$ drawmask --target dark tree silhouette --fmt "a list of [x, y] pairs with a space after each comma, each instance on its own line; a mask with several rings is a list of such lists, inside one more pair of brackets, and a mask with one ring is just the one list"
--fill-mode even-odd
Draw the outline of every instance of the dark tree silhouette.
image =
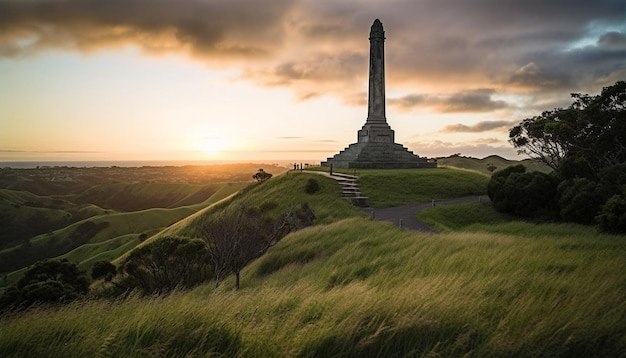
[[93, 266], [91, 275], [94, 280], [102, 278], [106, 281], [110, 281], [117, 272], [117, 267], [109, 261], [104, 260], [95, 262]]
[[10, 287], [5, 293], [0, 302], [0, 307], [5, 307], [9, 306], [16, 307], [20, 306], [25, 307], [37, 302], [64, 303], [71, 301], [87, 293], [89, 285], [89, 281], [85, 272], [79, 269], [75, 263], [71, 263], [66, 259], [60, 260], [44, 260], [36, 262], [15, 285]]
[[164, 237], [132, 251], [122, 264], [122, 271], [127, 275], [121, 285], [131, 288], [135, 287], [141, 289], [144, 294], [166, 293], [178, 288], [190, 288], [210, 279], [210, 270], [207, 264], [207, 249], [204, 241], [197, 239], [193, 239], [170, 237]]
[[243, 206], [237, 207], [233, 213], [223, 213], [204, 223], [201, 228], [201, 235], [207, 244], [209, 257], [214, 271], [215, 287], [218, 287], [225, 276], [231, 272], [235, 275], [235, 286], [238, 290], [240, 286], [240, 271], [252, 260], [262, 255], [291, 231], [303, 226], [310, 225], [315, 217], [308, 205], [303, 205], [299, 211], [289, 210], [277, 218], [273, 218], [259, 209]]
[[259, 170], [256, 174], [252, 176], [257, 182], [261, 183], [266, 181], [272, 177], [272, 174], [269, 173], [264, 171], [264, 169], [259, 169]]
[[573, 157], [586, 161], [591, 167], [597, 170], [604, 167], [620, 164], [626, 162], [626, 81], [618, 81], [613, 86], [605, 87], [599, 95], [593, 96], [577, 93], [571, 94], [575, 101], [566, 109], [557, 108], [551, 111], [545, 111], [541, 115], [525, 119], [518, 125], [512, 128], [509, 133], [510, 142], [517, 148], [519, 152], [540, 160], [556, 171], [563, 158]]

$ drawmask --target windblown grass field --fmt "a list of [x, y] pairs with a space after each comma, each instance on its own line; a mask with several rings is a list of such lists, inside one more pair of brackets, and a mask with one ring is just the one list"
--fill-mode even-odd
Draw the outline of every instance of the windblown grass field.
[[488, 176], [476, 172], [452, 169], [420, 169], [418, 175], [416, 170], [363, 170], [358, 173], [359, 177], [358, 183], [363, 194], [370, 197], [370, 206], [375, 207], [388, 207], [421, 202], [429, 202], [433, 200], [455, 198], [473, 195], [486, 195], [486, 187], [489, 180]]
[[[211, 283], [192, 290], [159, 297], [142, 298], [137, 296], [115, 301], [91, 299], [52, 309], [43, 307], [0, 318], [0, 356], [127, 357], [165, 356], [170, 357], [210, 356], [239, 357], [378, 357], [433, 356], [450, 357], [618, 357], [626, 354], [626, 239], [621, 236], [602, 235], [587, 227], [524, 223], [498, 214], [486, 205], [439, 207], [421, 212], [420, 217], [444, 231], [440, 234], [426, 234], [406, 230], [367, 217], [358, 209], [337, 201], [337, 184], [315, 174], [289, 173], [247, 190], [232, 200], [252, 200], [257, 203], [273, 201], [279, 206], [307, 199], [318, 215], [321, 223], [291, 234], [242, 271], [241, 290], [235, 292], [233, 280], [227, 280], [216, 290]], [[314, 195], [304, 194], [302, 187], [311, 177], [321, 181], [322, 190]]]

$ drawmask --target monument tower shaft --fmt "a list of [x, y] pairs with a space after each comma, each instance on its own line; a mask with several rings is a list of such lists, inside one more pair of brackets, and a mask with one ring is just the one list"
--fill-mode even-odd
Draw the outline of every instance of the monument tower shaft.
[[368, 114], [367, 119], [363, 127], [358, 133], [358, 142], [385, 142], [394, 143], [395, 139], [395, 133], [389, 126], [386, 120], [385, 105], [385, 78], [384, 47], [385, 35], [382, 24], [378, 18], [373, 23], [371, 27], [369, 39], [370, 43], [369, 76], [368, 109]]
[[385, 107], [385, 76], [384, 53], [384, 42], [385, 40], [383, 27], [381, 21], [376, 19], [371, 28], [369, 40], [370, 40], [369, 78], [368, 111], [367, 122], [386, 122]]

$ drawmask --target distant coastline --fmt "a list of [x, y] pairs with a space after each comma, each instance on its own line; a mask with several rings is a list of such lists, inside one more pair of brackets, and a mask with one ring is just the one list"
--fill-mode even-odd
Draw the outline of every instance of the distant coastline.
[[[81, 168], [104, 167], [139, 167], [150, 166], [154, 167], [171, 166], [185, 166], [192, 165], [196, 166], [207, 165], [217, 165], [243, 163], [276, 164], [280, 166], [290, 167], [295, 163], [311, 163], [311, 160], [254, 160], [248, 161], [240, 160], [236, 161], [220, 160], [205, 161], [183, 160], [153, 160], [121, 161], [116, 161], [0, 161], [0, 168], [25, 169], [31, 169], [47, 167], [70, 167]], [[320, 164], [318, 162], [312, 164]]]

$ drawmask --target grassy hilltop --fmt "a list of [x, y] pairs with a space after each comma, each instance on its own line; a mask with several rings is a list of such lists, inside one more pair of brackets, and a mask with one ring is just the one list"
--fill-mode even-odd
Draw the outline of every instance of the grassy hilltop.
[[[495, 213], [487, 203], [433, 208], [419, 213], [421, 218], [443, 231], [439, 234], [426, 234], [405, 230], [371, 218], [339, 197], [339, 186], [334, 180], [314, 174], [290, 172], [249, 188], [231, 199], [231, 203], [271, 204], [276, 210], [307, 201], [318, 216], [317, 224], [289, 235], [242, 271], [241, 290], [235, 291], [231, 279], [214, 290], [212, 283], [164, 297], [143, 298], [135, 296], [120, 301], [88, 300], [52, 310], [43, 308], [0, 318], [0, 356], [121, 356], [348, 357], [440, 356], [453, 357], [517, 356], [594, 357], [620, 356], [626, 353], [626, 273], [622, 268], [626, 258], [626, 238], [601, 234], [585, 226], [526, 223]], [[488, 177], [460, 169], [390, 171], [382, 186], [378, 184], [381, 174], [375, 171], [360, 171], [362, 192], [383, 207], [393, 192], [405, 192], [407, 180], [414, 184], [410, 195], [433, 197], [429, 183], [453, 183], [439, 186], [456, 188], [451, 192], [437, 193], [438, 198], [483, 192]], [[216, 209], [205, 209], [167, 228], [167, 234], [192, 235], [197, 222]], [[318, 180], [322, 189], [311, 196], [303, 191], [308, 179]]]

